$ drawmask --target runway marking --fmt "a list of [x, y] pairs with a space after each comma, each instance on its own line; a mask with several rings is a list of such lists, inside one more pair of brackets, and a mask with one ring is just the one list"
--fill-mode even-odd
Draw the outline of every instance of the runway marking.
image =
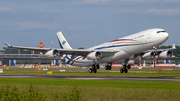
[[171, 69], [161, 69], [164, 70], [173, 70]]
[[127, 77], [121, 76], [81, 76], [65, 75], [32, 75], [16, 74], [0, 74], [0, 78], [36, 78], [51, 79], [70, 79], [85, 80], [118, 80], [133, 81], [165, 81], [176, 82], [180, 82], [180, 78], [176, 77], [178, 78], [174, 77], [131, 77], [125, 76]]

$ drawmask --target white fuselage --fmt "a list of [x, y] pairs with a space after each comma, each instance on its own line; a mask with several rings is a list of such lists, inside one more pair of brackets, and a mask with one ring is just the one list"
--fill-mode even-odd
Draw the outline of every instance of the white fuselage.
[[71, 57], [70, 55], [66, 55], [65, 57], [66, 59], [66, 63], [71, 64], [69, 65], [80, 66], [92, 66], [95, 62], [102, 63], [107, 63], [107, 62], [111, 63], [115, 62], [119, 62], [124, 59], [126, 59], [135, 54], [142, 52], [146, 50], [151, 49], [155, 46], [159, 46], [165, 42], [168, 39], [169, 35], [169, 34], [162, 29], [149, 29], [138, 33], [114, 40], [97, 46], [88, 49], [93, 50], [98, 50], [96, 51], [103, 50], [113, 50], [117, 52], [107, 57], [103, 57], [103, 53], [102, 56], [102, 58], [98, 60], [88, 60], [86, 57], [85, 59], [81, 56], [77, 56]]

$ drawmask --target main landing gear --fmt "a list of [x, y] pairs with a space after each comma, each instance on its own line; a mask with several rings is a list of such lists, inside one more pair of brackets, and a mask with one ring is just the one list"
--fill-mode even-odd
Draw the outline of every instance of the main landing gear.
[[96, 73], [98, 71], [96, 70], [100, 68], [99, 64], [96, 65], [92, 65], [92, 68], [89, 69], [89, 72], [92, 73], [92, 72]]
[[131, 68], [131, 66], [129, 65], [123, 65], [123, 67], [124, 68], [120, 69], [120, 73], [124, 73], [123, 72], [127, 73], [129, 71], [127, 70]]
[[105, 69], [107, 70], [111, 70], [112, 66], [112, 63], [108, 63], [107, 65], [106, 63]]

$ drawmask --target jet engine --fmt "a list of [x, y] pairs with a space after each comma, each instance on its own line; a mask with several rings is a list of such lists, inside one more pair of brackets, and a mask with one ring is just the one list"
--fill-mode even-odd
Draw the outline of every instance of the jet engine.
[[172, 51], [165, 51], [161, 53], [160, 53], [159, 57], [166, 58], [172, 57], [173, 53]]
[[102, 53], [98, 51], [90, 53], [87, 57], [87, 59], [92, 60], [94, 60], [102, 58]]
[[58, 55], [58, 51], [55, 49], [51, 50], [50, 50], [45, 53], [45, 56], [50, 57], [56, 57]]
[[144, 59], [151, 59], [155, 58], [155, 52], [147, 52], [149, 53], [145, 53], [142, 57]]

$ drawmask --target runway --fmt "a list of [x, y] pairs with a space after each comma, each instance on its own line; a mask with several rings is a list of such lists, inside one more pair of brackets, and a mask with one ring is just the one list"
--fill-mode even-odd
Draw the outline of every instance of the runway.
[[69, 75], [33, 75], [17, 74], [0, 74], [0, 78], [35, 78], [50, 79], [69, 79], [84, 80], [117, 80], [132, 81], [160, 81], [175, 82], [180, 82], [180, 78], [174, 77], [137, 77], [121, 76], [79, 76], [75, 75], [77, 76]]

